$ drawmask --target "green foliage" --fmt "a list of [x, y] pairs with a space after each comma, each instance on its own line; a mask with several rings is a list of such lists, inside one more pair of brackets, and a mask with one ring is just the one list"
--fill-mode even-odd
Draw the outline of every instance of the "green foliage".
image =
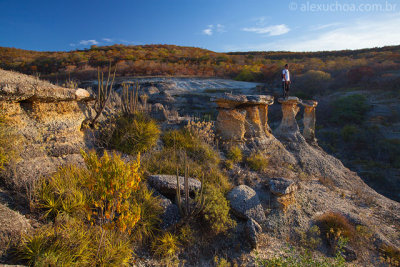
[[257, 171], [264, 171], [268, 166], [268, 158], [265, 156], [260, 152], [253, 152], [250, 156], [246, 158], [246, 162], [247, 164], [252, 170]]
[[307, 250], [300, 253], [295, 251], [292, 247], [286, 251], [287, 256], [281, 256], [268, 259], [261, 259], [256, 256], [255, 262], [256, 266], [269, 267], [274, 267], [278, 266], [285, 267], [345, 267], [346, 263], [342, 253], [338, 252], [333, 259], [328, 258], [319, 256], [318, 258], [313, 257], [312, 253]]
[[237, 146], [233, 146], [231, 147], [230, 147], [227, 153], [227, 158], [231, 160], [235, 163], [241, 162], [243, 157], [243, 155], [241, 149]]
[[219, 164], [220, 158], [218, 154], [210, 145], [206, 143], [186, 129], [176, 130], [168, 131], [162, 135], [162, 140], [167, 148], [172, 148], [181, 149], [185, 151], [190, 158], [195, 159], [201, 163], [208, 163]]
[[246, 81], [250, 82], [255, 81], [257, 76], [254, 72], [249, 69], [245, 68], [235, 77], [235, 80], [242, 81]]
[[234, 165], [234, 162], [232, 160], [228, 159], [226, 160], [225, 160], [223, 164], [225, 168], [229, 170], [233, 169]]
[[312, 98], [314, 95], [322, 93], [324, 89], [326, 89], [328, 84], [332, 79], [330, 74], [323, 71], [317, 70], [310, 70], [306, 72], [306, 73], [299, 77], [298, 83], [300, 84], [300, 89], [303, 94], [303, 97]]
[[83, 188], [83, 183], [88, 173], [86, 170], [72, 166], [67, 166], [59, 169], [57, 172], [47, 179], [43, 178], [38, 182], [34, 192], [34, 206], [40, 211], [41, 211], [44, 218], [54, 218], [61, 213], [67, 214], [76, 217], [83, 217], [86, 211], [88, 199], [86, 191]]
[[331, 117], [331, 122], [335, 123], [339, 125], [347, 124], [351, 123], [356, 124], [361, 124], [365, 122], [366, 113], [369, 111], [370, 107], [367, 102], [367, 98], [363, 95], [357, 94], [353, 94], [353, 95], [341, 97], [333, 102], [333, 106], [334, 110]]
[[161, 221], [160, 216], [163, 212], [160, 199], [152, 194], [154, 193], [149, 190], [145, 183], [141, 183], [139, 189], [133, 195], [133, 202], [138, 204], [140, 208], [140, 219], [135, 225], [131, 233], [131, 239], [135, 242], [143, 243], [154, 239], [156, 233], [160, 232], [159, 225]]
[[305, 247], [307, 247], [311, 249], [316, 249], [319, 245], [320, 247], [322, 239], [321, 241], [320, 235], [321, 235], [319, 227], [317, 225], [313, 225], [310, 229], [307, 230], [307, 232], [297, 231], [297, 232], [300, 236], [300, 243]]
[[185, 224], [179, 229], [179, 233], [178, 238], [181, 244], [186, 245], [191, 245], [195, 240], [194, 232], [190, 225], [189, 224]]
[[349, 142], [353, 141], [355, 139], [355, 135], [359, 132], [359, 129], [354, 125], [345, 125], [342, 129], [341, 131], [341, 135], [344, 141]]
[[65, 216], [59, 216], [53, 224], [46, 225], [36, 230], [33, 234], [25, 236], [21, 244], [17, 249], [18, 256], [32, 266], [126, 266], [131, 257], [131, 249], [130, 244], [127, 238], [115, 232], [104, 231], [99, 227], [88, 227], [82, 221]]
[[[172, 148], [164, 148], [160, 151], [152, 151], [143, 155], [142, 162], [142, 167], [145, 172], [155, 174], [155, 173], [164, 174], [176, 175], [177, 167], [180, 174], [184, 174], [185, 170], [183, 163], [182, 165], [181, 155]], [[187, 160], [187, 164], [189, 167], [189, 176], [200, 179], [204, 173], [204, 182], [217, 185], [225, 192], [231, 188], [232, 186], [228, 179], [227, 175], [219, 169], [218, 165], [213, 162], [203, 163], [197, 159], [188, 157]]]
[[206, 201], [204, 209], [202, 213], [204, 219], [207, 223], [214, 234], [218, 234], [226, 231], [236, 225], [235, 221], [231, 219], [229, 212], [230, 208], [229, 203], [222, 192], [216, 186], [208, 185], [205, 190], [205, 195]]
[[232, 266], [225, 258], [221, 257], [215, 256], [213, 260], [214, 260], [215, 267], [230, 267]]
[[177, 237], [174, 235], [168, 232], [167, 232], [162, 235], [156, 238], [153, 242], [151, 247], [155, 255], [161, 258], [173, 258], [179, 250], [179, 246], [180, 244]]
[[122, 152], [133, 155], [137, 154], [138, 152], [142, 152], [146, 151], [155, 146], [160, 134], [160, 130], [159, 127], [155, 121], [140, 113], [136, 113], [134, 116], [130, 116], [122, 115], [117, 119], [116, 123], [116, 127], [110, 141], [111, 145], [116, 149]]

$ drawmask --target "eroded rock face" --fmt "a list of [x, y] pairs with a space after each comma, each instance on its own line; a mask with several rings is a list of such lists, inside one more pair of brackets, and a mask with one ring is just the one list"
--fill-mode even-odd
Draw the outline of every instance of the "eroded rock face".
[[303, 135], [306, 140], [311, 143], [315, 143], [316, 142], [315, 133], [315, 125], [316, 121], [315, 108], [316, 107], [318, 103], [317, 101], [310, 100], [308, 101], [302, 101], [302, 103], [301, 103], [304, 107], [304, 113], [303, 122], [304, 126], [303, 131]]
[[295, 181], [288, 179], [280, 177], [278, 178], [272, 178], [269, 182], [270, 191], [275, 195], [280, 196], [292, 193], [296, 191], [298, 186], [295, 182]]
[[278, 101], [282, 106], [282, 120], [278, 128], [276, 129], [275, 134], [277, 136], [282, 136], [293, 135], [297, 133], [299, 133], [299, 128], [297, 123], [296, 118], [295, 118], [299, 110], [298, 104], [300, 103], [299, 99], [296, 97], [289, 97], [284, 99], [279, 97]]
[[227, 93], [211, 100], [217, 103], [219, 110], [216, 125], [216, 131], [220, 138], [225, 141], [243, 141], [249, 138], [255, 138], [259, 137], [264, 138], [270, 135], [271, 130], [268, 125], [268, 106], [273, 104], [273, 97], [266, 95], [234, 95]]
[[6, 184], [13, 187], [25, 189], [27, 185], [39, 177], [48, 175], [56, 171], [59, 166], [69, 164], [82, 164], [83, 160], [80, 154], [80, 149], [89, 146], [90, 141], [86, 139], [85, 134], [81, 130], [82, 122], [90, 116], [90, 109], [86, 102], [92, 99], [89, 93], [83, 89], [78, 90], [59, 87], [33, 77], [9, 71], [0, 70], [0, 108], [8, 121], [11, 128], [19, 142], [16, 148], [17, 155], [14, 161], [10, 163], [6, 171], [1, 173], [1, 177]]

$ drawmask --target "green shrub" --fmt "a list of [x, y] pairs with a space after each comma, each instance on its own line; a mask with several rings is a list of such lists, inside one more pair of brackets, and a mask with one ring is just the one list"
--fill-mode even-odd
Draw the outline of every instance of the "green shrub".
[[[164, 148], [159, 151], [151, 151], [143, 155], [142, 160], [142, 167], [144, 172], [154, 174], [165, 174], [176, 175], [177, 168], [179, 172], [182, 176], [184, 173], [183, 155], [172, 148]], [[207, 183], [219, 186], [224, 193], [232, 187], [232, 186], [228, 179], [227, 175], [221, 170], [216, 162], [203, 163], [195, 158], [187, 157], [187, 164], [189, 168], [189, 176], [200, 179], [204, 173], [204, 181]]]
[[190, 225], [188, 224], [184, 224], [179, 230], [179, 234], [178, 238], [181, 244], [186, 245], [191, 245], [195, 240], [194, 232]]
[[229, 203], [225, 197], [221, 190], [214, 186], [207, 186], [204, 193], [206, 201], [205, 206], [202, 212], [203, 217], [210, 227], [211, 231], [215, 234], [218, 234], [227, 230], [235, 226], [235, 221], [231, 219], [229, 212], [230, 208]]
[[219, 164], [220, 158], [218, 152], [213, 149], [210, 145], [206, 143], [186, 129], [182, 129], [178, 130], [174, 130], [168, 131], [162, 135], [162, 140], [167, 148], [174, 148], [178, 150], [181, 149], [185, 151], [189, 157], [201, 163], [206, 163]]
[[131, 257], [131, 248], [127, 238], [115, 232], [105, 231], [104, 234], [102, 228], [96, 226], [92, 227], [86, 226], [82, 221], [66, 216], [58, 216], [55, 223], [46, 225], [38, 229], [31, 235], [24, 236], [21, 244], [17, 249], [18, 257], [25, 261], [30, 265], [35, 266], [108, 266], [112, 265], [117, 266], [126, 266]]
[[234, 146], [230, 147], [227, 153], [227, 158], [231, 160], [235, 163], [241, 162], [243, 157], [241, 149], [237, 146]]
[[304, 74], [300, 76], [297, 82], [298, 85], [303, 95], [303, 97], [312, 98], [314, 95], [319, 94], [323, 94], [325, 89], [328, 87], [329, 83], [332, 79], [330, 74], [323, 71], [315, 70], [309, 70]]
[[131, 238], [134, 242], [138, 242], [142, 243], [153, 240], [155, 236], [160, 230], [159, 225], [161, 221], [160, 216], [163, 212], [160, 199], [152, 194], [154, 193], [149, 190], [145, 183], [141, 183], [138, 191], [133, 194], [133, 202], [138, 204], [140, 209], [140, 219], [135, 225], [131, 234]]
[[333, 102], [334, 113], [333, 112], [330, 120], [334, 123], [340, 125], [352, 123], [355, 124], [361, 124], [365, 122], [366, 114], [369, 111], [370, 107], [367, 102], [367, 98], [363, 95], [357, 94], [353, 94], [355, 95], [345, 96], [340, 98]]
[[256, 153], [252, 153], [249, 157], [246, 158], [246, 162], [247, 164], [252, 170], [257, 171], [264, 171], [268, 166], [268, 158], [261, 153], [259, 152], [254, 152]]
[[226, 159], [228, 160], [225, 160], [223, 164], [225, 168], [229, 170], [233, 169], [234, 165], [234, 162], [232, 160]]
[[178, 238], [174, 235], [168, 232], [167, 232], [162, 235], [156, 238], [153, 242], [151, 247], [155, 255], [161, 258], [172, 258], [175, 256], [179, 249], [179, 245]]
[[123, 115], [118, 118], [116, 122], [116, 127], [111, 138], [110, 142], [111, 146], [120, 151], [127, 154], [135, 155], [139, 152], [144, 152], [155, 146], [159, 137], [160, 133], [159, 127], [155, 121], [140, 113], [138, 113], [133, 116], [125, 116]]
[[77, 217], [81, 217], [86, 213], [87, 199], [87, 194], [83, 187], [84, 180], [88, 173], [85, 169], [78, 168], [74, 166], [67, 166], [62, 168], [61, 168], [49, 178], [42, 178], [36, 187], [34, 193], [34, 207], [41, 212], [44, 218], [54, 218], [61, 213], [63, 213]]
[[354, 125], [346, 125], [342, 128], [341, 133], [341, 135], [344, 141], [349, 142], [350, 142], [354, 141], [355, 137], [355, 135], [359, 132], [358, 128]]

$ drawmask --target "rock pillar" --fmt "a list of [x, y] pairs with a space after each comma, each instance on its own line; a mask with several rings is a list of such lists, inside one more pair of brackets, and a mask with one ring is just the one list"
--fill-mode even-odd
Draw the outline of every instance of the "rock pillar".
[[315, 137], [315, 125], [316, 121], [315, 108], [319, 102], [311, 100], [307, 100], [309, 101], [302, 101], [302, 105], [304, 106], [304, 113], [303, 122], [304, 126], [303, 131], [303, 135], [306, 140], [311, 143], [313, 143], [317, 141]]
[[282, 119], [281, 123], [277, 129], [276, 130], [276, 135], [280, 135], [281, 136], [294, 134], [299, 133], [299, 128], [297, 123], [296, 118], [295, 118], [299, 110], [298, 103], [299, 105], [299, 99], [296, 97], [289, 97], [284, 99], [279, 97], [278, 102], [282, 104]]

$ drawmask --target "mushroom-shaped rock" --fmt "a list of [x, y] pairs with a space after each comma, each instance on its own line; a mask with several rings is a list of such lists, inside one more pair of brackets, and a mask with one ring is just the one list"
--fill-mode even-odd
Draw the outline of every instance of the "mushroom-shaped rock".
[[304, 110], [303, 125], [304, 123], [303, 134], [304, 138], [309, 142], [312, 143], [316, 142], [315, 133], [315, 125], [316, 121], [315, 108], [316, 107], [318, 103], [317, 101], [309, 100], [304, 101], [304, 100], [300, 103], [304, 106]]
[[[152, 175], [148, 177], [148, 181], [151, 187], [155, 188], [158, 191], [162, 194], [169, 196], [171, 195], [175, 195], [176, 194], [177, 184], [177, 180], [175, 175]], [[200, 191], [201, 187], [201, 182], [193, 178], [188, 178], [189, 191], [190, 195], [195, 193], [195, 191]], [[184, 189], [184, 177], [180, 176], [179, 177], [179, 183], [181, 191], [185, 190]]]
[[245, 227], [245, 231], [246, 237], [248, 241], [251, 246], [251, 248], [256, 249], [257, 247], [259, 236], [259, 235], [262, 231], [262, 228], [254, 219], [250, 218], [246, 223]]
[[245, 185], [240, 185], [231, 190], [228, 194], [227, 197], [230, 202], [231, 207], [233, 212], [239, 217], [244, 219], [248, 219], [252, 218], [259, 223], [263, 223], [266, 219], [264, 211], [259, 198], [256, 192], [251, 188]]
[[297, 122], [295, 118], [299, 110], [298, 104], [300, 103], [299, 99], [296, 97], [288, 97], [286, 98], [280, 98], [279, 97], [278, 102], [282, 104], [282, 119], [281, 123], [277, 129], [276, 128], [275, 134], [279, 136], [284, 136], [288, 134], [294, 134], [300, 131]]
[[242, 141], [244, 137], [249, 138], [257, 137], [262, 138], [270, 135], [271, 131], [268, 125], [268, 106], [273, 104], [274, 100], [272, 96], [268, 95], [236, 95], [225, 93], [211, 99], [212, 101], [217, 103], [219, 111], [216, 124], [216, 131], [220, 138], [225, 141]]
[[296, 191], [298, 186], [297, 187], [297, 183], [295, 181], [284, 178], [272, 178], [269, 182], [270, 192], [277, 196], [281, 196], [284, 195], [289, 194]]

